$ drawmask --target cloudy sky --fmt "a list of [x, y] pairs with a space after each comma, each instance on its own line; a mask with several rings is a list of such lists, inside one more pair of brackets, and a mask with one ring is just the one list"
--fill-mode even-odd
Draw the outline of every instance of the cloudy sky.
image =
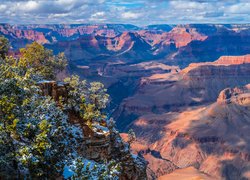
[[250, 0], [0, 0], [0, 23], [22, 24], [45, 23], [126, 23], [138, 25], [159, 24], [207, 23], [250, 23]]

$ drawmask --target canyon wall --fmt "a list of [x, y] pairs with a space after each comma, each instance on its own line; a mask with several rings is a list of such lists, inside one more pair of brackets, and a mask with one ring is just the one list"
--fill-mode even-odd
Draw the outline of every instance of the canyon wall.
[[169, 64], [179, 65], [183, 67], [192, 62], [209, 61], [218, 59], [221, 55], [242, 55], [250, 53], [249, 42], [250, 28], [248, 24], [236, 25], [218, 25], [206, 24], [200, 25], [196, 24], [184, 25], [160, 25], [141, 27], [130, 25], [113, 24], [93, 25], [86, 24], [70, 25], [18, 25], [0, 24], [0, 35], [6, 36], [10, 41], [14, 51], [32, 41], [36, 41], [52, 49], [57, 53], [61, 51], [65, 52], [69, 60], [77, 61], [77, 65], [98, 60], [105, 61], [109, 60], [116, 61], [121, 59], [125, 62], [140, 62], [154, 59], [161, 60]]
[[[136, 151], [143, 156], [149, 161], [149, 168], [153, 170], [156, 175], [159, 176], [173, 172], [177, 169], [184, 169], [192, 166], [199, 172], [207, 175], [212, 179], [235, 179], [242, 178], [249, 179], [249, 170], [248, 168], [250, 160], [249, 141], [248, 134], [250, 126], [250, 86], [232, 88], [228, 88], [222, 91], [218, 97], [217, 101], [206, 105], [187, 109], [181, 112], [174, 112], [157, 115], [146, 115], [142, 116], [130, 126], [137, 132], [138, 141], [131, 147]], [[162, 162], [160, 167], [156, 162]]]

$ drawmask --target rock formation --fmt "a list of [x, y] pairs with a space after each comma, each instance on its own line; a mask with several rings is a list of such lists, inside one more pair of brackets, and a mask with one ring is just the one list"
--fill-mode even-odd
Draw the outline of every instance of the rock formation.
[[134, 149], [139, 153], [145, 149], [152, 152], [154, 151], [159, 155], [155, 156], [158, 160], [168, 160], [161, 166], [156, 166], [153, 162], [149, 163], [149, 168], [158, 170], [154, 172], [159, 176], [157, 172], [164, 171], [169, 174], [168, 167], [173, 167], [169, 162], [176, 165], [176, 169], [184, 169], [191, 166], [195, 168], [197, 172], [204, 174], [213, 179], [246, 179], [250, 178], [248, 169], [250, 157], [249, 139], [250, 121], [250, 85], [246, 86], [222, 90], [219, 96], [217, 102], [203, 106], [189, 108], [180, 112], [174, 112], [158, 115], [145, 115], [141, 117], [131, 126], [137, 134], [138, 141], [141, 145], [135, 145]]
[[13, 50], [23, 47], [29, 42], [36, 41], [54, 50], [54, 52], [64, 51], [70, 60], [82, 60], [76, 64], [80, 65], [87, 60], [104, 60], [108, 59], [113, 61], [122, 59], [130, 62], [132, 61], [139, 62], [155, 59], [160, 59], [169, 64], [180, 65], [184, 67], [192, 62], [209, 61], [214, 60], [223, 55], [242, 55], [250, 52], [248, 47], [249, 39], [249, 25], [245, 24], [239, 25], [200, 25], [196, 24], [178, 25], [156, 25], [144, 27], [139, 27], [131, 25], [109, 24], [90, 25], [86, 24], [72, 25], [18, 25], [0, 24], [0, 35], [4, 35], [10, 40]]

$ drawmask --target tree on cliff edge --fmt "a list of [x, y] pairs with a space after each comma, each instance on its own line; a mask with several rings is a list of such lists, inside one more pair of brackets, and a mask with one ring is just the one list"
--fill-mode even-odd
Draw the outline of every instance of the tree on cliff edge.
[[73, 109], [80, 114], [83, 119], [105, 130], [101, 123], [107, 117], [103, 111], [108, 101], [108, 96], [102, 84], [97, 82], [93, 83], [88, 83], [85, 81], [80, 82], [78, 77], [74, 76], [68, 79], [71, 89], [69, 95], [69, 100], [65, 105], [65, 109], [61, 107], [50, 97], [41, 96], [41, 90], [37, 84], [40, 79], [54, 79], [57, 71], [62, 70], [66, 65], [66, 60], [63, 54], [54, 56], [52, 51], [46, 49], [37, 43], [34, 43], [20, 50], [21, 54], [20, 58], [8, 57], [6, 49], [2, 46], [2, 58], [0, 58], [0, 179], [53, 179], [60, 178], [65, 175], [68, 166], [74, 171], [75, 179], [84, 179], [86, 176], [89, 179], [118, 179], [120, 168], [118, 162], [109, 162], [97, 163], [92, 161], [86, 162], [88, 160], [81, 156], [82, 145], [83, 137], [82, 130], [79, 125], [70, 123], [67, 111], [67, 107]]
[[49, 50], [45, 48], [41, 45], [36, 42], [33, 43], [28, 45], [24, 48], [20, 49], [21, 56], [20, 57], [18, 64], [19, 67], [24, 69], [24, 71], [30, 69], [32, 69], [35, 73], [36, 74], [48, 80], [55, 79], [57, 73], [60, 71], [64, 70], [67, 65], [67, 60], [64, 54], [65, 53], [59, 53], [58, 55], [54, 55], [52, 50]]
[[39, 71], [31, 71], [27, 68], [25, 70], [18, 65], [18, 60], [10, 57], [6, 57], [0, 61], [0, 177], [4, 179], [40, 179], [55, 178], [59, 176], [63, 173], [64, 167], [75, 156], [77, 156], [77, 149], [79, 148], [82, 137], [82, 130], [76, 125], [70, 124], [67, 116], [50, 97], [45, 97], [40, 95], [40, 90], [35, 81], [32, 77], [36, 76]]

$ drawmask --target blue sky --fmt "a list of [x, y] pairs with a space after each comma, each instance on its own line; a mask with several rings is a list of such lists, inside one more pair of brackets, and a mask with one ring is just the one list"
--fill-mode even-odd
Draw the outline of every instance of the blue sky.
[[0, 22], [3, 23], [19, 24], [48, 23], [118, 23], [133, 24], [141, 26], [152, 24], [175, 24], [198, 23], [250, 23], [250, 0], [0, 0]]

